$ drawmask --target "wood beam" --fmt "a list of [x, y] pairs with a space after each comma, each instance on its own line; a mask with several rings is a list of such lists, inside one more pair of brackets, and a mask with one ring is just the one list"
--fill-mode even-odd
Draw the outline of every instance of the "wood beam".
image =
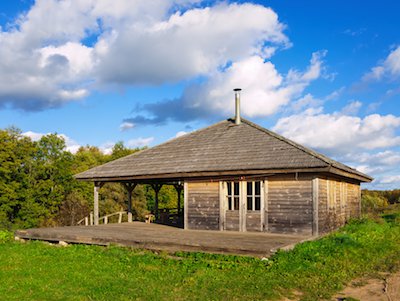
[[128, 218], [128, 223], [130, 223], [133, 221], [132, 214], [132, 193], [135, 188], [137, 185], [137, 183], [128, 182], [124, 182], [123, 185], [127, 191], [128, 195], [128, 208], [127, 212]]
[[99, 225], [99, 192], [100, 188], [105, 184], [102, 182], [94, 182], [94, 209], [93, 207], [94, 215], [94, 225]]
[[181, 194], [184, 187], [183, 188], [183, 184], [179, 183], [173, 185], [177, 193], [177, 202], [178, 212], [178, 216], [182, 215], [181, 214]]
[[159, 218], [159, 201], [158, 196], [159, 192], [161, 189], [163, 185], [163, 184], [158, 183], [156, 184], [151, 184], [151, 186], [153, 189], [155, 193], [155, 203], [154, 214], [157, 221]]

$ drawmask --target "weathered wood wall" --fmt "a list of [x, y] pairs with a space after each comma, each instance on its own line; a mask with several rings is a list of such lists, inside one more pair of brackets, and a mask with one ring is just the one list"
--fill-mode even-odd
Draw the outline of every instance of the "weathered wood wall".
[[188, 182], [187, 186], [188, 190], [188, 206], [187, 210], [188, 218], [188, 229], [217, 230], [219, 230], [219, 182]]
[[246, 230], [249, 231], [261, 231], [261, 214], [260, 212], [252, 211], [248, 211], [246, 215]]
[[338, 179], [330, 178], [320, 178], [319, 181], [319, 233], [326, 233], [342, 226], [351, 218], [355, 218], [359, 217], [360, 211], [360, 185], [356, 183], [349, 183]]
[[225, 217], [225, 230], [235, 231], [239, 231], [240, 220], [239, 215], [239, 210], [226, 210]]
[[312, 234], [312, 178], [309, 176], [298, 175], [297, 180], [295, 175], [290, 175], [286, 176], [276, 176], [268, 178], [268, 232], [285, 233], [289, 233]]

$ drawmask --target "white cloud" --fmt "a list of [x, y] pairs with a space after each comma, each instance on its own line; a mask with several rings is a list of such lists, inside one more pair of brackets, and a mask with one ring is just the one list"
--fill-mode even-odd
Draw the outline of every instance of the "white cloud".
[[207, 75], [229, 62], [240, 60], [253, 54], [262, 55], [271, 55], [270, 47], [282, 46], [286, 48], [289, 44], [287, 37], [283, 33], [284, 26], [278, 21], [278, 16], [270, 9], [262, 6], [250, 4], [228, 4], [222, 3], [211, 7], [190, 9], [183, 13], [177, 12], [164, 21], [155, 22], [150, 26], [145, 27], [130, 23], [120, 30], [107, 44], [106, 50], [99, 58], [98, 72], [102, 80], [106, 82], [137, 84], [145, 83], [158, 84], [165, 82], [173, 82], [202, 75]]
[[361, 107], [362, 107], [362, 103], [359, 101], [350, 101], [341, 111], [341, 113], [344, 115], [356, 115]]
[[124, 122], [122, 123], [121, 123], [120, 127], [120, 131], [125, 131], [131, 129], [135, 127], [135, 124], [131, 122]]
[[150, 137], [144, 138], [140, 137], [138, 138], [129, 140], [127, 143], [127, 146], [131, 148], [139, 148], [147, 146], [149, 146], [154, 139], [154, 137]]
[[385, 60], [382, 63], [370, 69], [372, 70], [363, 76], [363, 80], [366, 81], [377, 80], [381, 80], [383, 77], [396, 78], [400, 76], [400, 46], [398, 46], [393, 50], [392, 50]]
[[112, 153], [113, 148], [115, 144], [115, 142], [109, 142], [111, 141], [107, 142], [106, 142], [99, 146], [99, 148], [104, 154], [109, 155]]
[[274, 128], [274, 130], [289, 138], [307, 146], [318, 149], [330, 154], [338, 156], [356, 150], [369, 150], [390, 147], [400, 145], [400, 136], [396, 136], [395, 132], [400, 126], [400, 118], [393, 115], [384, 115], [375, 114], [369, 115], [363, 118], [335, 113], [331, 114], [325, 114], [307, 111], [307, 112], [286, 117], [279, 119]]
[[307, 70], [303, 72], [291, 69], [286, 76], [280, 74], [272, 63], [258, 56], [252, 56], [234, 63], [227, 69], [213, 74], [205, 85], [198, 85], [190, 87], [184, 93], [183, 99], [185, 107], [199, 108], [226, 116], [234, 112], [232, 88], [239, 87], [243, 89], [242, 94], [241, 108], [244, 115], [252, 117], [267, 116], [275, 113], [282, 107], [288, 105], [290, 101], [299, 96], [310, 83], [313, 80], [317, 79], [320, 74], [323, 54], [319, 53], [315, 53], [312, 57], [310, 64]]
[[323, 102], [322, 100], [314, 98], [314, 96], [309, 93], [292, 103], [291, 108], [294, 112], [299, 112], [307, 108], [312, 108], [319, 107]]
[[[82, 146], [76, 142], [76, 141], [64, 134], [57, 134], [57, 136], [65, 140], [66, 150], [72, 153], [76, 153], [79, 149]], [[41, 133], [39, 133], [31, 131], [27, 131], [27, 132], [22, 133], [22, 135], [28, 137], [32, 139], [32, 141], [36, 141], [40, 140], [43, 136], [51, 134], [52, 133], [45, 133], [47, 134]]]
[[250, 56], [258, 56], [263, 59], [270, 57], [277, 49], [289, 47], [290, 43], [283, 33], [285, 26], [279, 22], [277, 14], [271, 9], [258, 5], [217, 3], [205, 8], [197, 8], [194, 4], [199, 0], [156, 0], [152, 1], [106, 0], [99, 1], [91, 0], [38, 0], [7, 29], [0, 28], [0, 55], [2, 59], [0, 65], [0, 106], [9, 106], [26, 110], [37, 110], [58, 106], [66, 102], [86, 97], [93, 88], [100, 88], [105, 84], [129, 85], [148, 84], [159, 84], [189, 79], [200, 76], [208, 76], [231, 62], [240, 61]]
[[176, 133], [175, 138], [177, 138], [185, 135], [189, 133], [185, 131], [180, 131]]
[[400, 175], [396, 175], [392, 176], [388, 176], [384, 177], [380, 180], [381, 183], [386, 184], [398, 184], [396, 185], [400, 186]]

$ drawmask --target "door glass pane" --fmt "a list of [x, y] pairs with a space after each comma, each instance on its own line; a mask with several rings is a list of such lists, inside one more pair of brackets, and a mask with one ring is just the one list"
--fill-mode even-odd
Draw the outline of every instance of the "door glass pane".
[[232, 199], [229, 195], [227, 199], [228, 201], [228, 210], [232, 210]]
[[260, 195], [260, 182], [258, 181], [256, 182], [255, 183], [255, 195]]
[[230, 195], [232, 194], [232, 191], [231, 182], [227, 182], [226, 185], [227, 183], [227, 194]]
[[234, 195], [237, 196], [239, 195], [239, 183], [238, 182], [234, 182]]
[[234, 197], [234, 210], [239, 210], [239, 197]]
[[260, 197], [258, 196], [256, 197], [255, 198], [255, 210], [260, 210], [260, 203], [261, 205]]
[[252, 182], [247, 182], [247, 196], [251, 196], [252, 194], [252, 185], [253, 187]]
[[253, 210], [252, 205], [252, 198], [253, 197], [249, 196], [247, 198], [247, 210]]

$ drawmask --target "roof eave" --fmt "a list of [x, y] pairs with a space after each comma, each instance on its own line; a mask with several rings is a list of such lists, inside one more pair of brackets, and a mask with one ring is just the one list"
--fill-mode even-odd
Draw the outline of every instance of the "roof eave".
[[294, 168], [284, 169], [272, 169], [242, 170], [220, 171], [210, 171], [188, 172], [170, 173], [147, 175], [116, 176], [92, 177], [88, 176], [84, 177], [75, 174], [75, 178], [82, 181], [109, 182], [140, 181], [149, 180], [175, 180], [179, 179], [181, 180], [188, 179], [227, 176], [265, 176], [277, 174], [300, 173], [311, 173], [328, 172], [330, 167], [323, 166], [325, 167], [304, 168], [300, 168], [292, 169]]

